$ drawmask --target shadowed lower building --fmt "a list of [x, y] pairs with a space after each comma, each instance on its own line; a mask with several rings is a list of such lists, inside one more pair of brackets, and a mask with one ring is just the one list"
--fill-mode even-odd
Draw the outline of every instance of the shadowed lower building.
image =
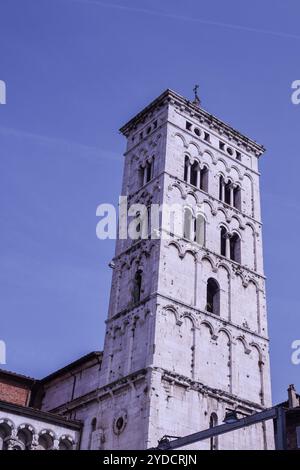
[[82, 423], [59, 415], [42, 411], [33, 405], [35, 392], [40, 389], [40, 383], [34, 379], [10, 372], [1, 370], [0, 373], [0, 450], [74, 450], [79, 448]]

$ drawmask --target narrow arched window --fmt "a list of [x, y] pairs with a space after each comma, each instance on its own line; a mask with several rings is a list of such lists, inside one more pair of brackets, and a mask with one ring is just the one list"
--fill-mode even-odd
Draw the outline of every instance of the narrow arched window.
[[153, 159], [151, 162], [147, 162], [146, 169], [146, 183], [150, 181], [152, 179], [153, 167]]
[[220, 238], [220, 253], [222, 256], [226, 256], [227, 252], [226, 254], [227, 237], [228, 237], [226, 228], [225, 227], [221, 227]]
[[225, 183], [224, 178], [221, 174], [219, 180], [219, 199], [222, 201], [224, 201], [224, 197]]
[[139, 270], [135, 273], [133, 287], [133, 301], [134, 303], [138, 303], [140, 301], [141, 297], [142, 279], [142, 272], [143, 271]]
[[91, 423], [91, 432], [94, 432], [96, 429], [97, 423], [97, 419], [95, 418], [94, 417]]
[[206, 221], [203, 215], [202, 214], [198, 214], [196, 218], [194, 220], [194, 241], [199, 244], [203, 246], [205, 246], [206, 228]]
[[[218, 418], [215, 412], [210, 415], [210, 418], [209, 427], [212, 428], [218, 425]], [[217, 450], [218, 448], [218, 436], [215, 436], [210, 438], [210, 450]]]
[[190, 181], [190, 161], [188, 156], [185, 156], [184, 171], [184, 181], [189, 183]]
[[148, 206], [147, 209], [147, 232], [148, 236], [151, 236], [151, 229], [152, 231], [151, 222], [151, 206]]
[[233, 191], [233, 204], [236, 209], [241, 210], [241, 188], [238, 186], [236, 186]]
[[89, 441], [88, 448], [91, 449], [92, 449], [93, 439], [93, 434], [96, 430], [97, 424], [97, 419], [95, 418], [93, 418], [91, 422], [90, 428]]
[[147, 161], [144, 166], [141, 166], [139, 170], [139, 178], [140, 186], [143, 186], [149, 182], [153, 177], [154, 170], [153, 172], [154, 166], [154, 158], [152, 158], [151, 161]]
[[230, 238], [230, 259], [239, 263], [241, 262], [241, 241], [239, 235], [236, 233], [234, 233]]
[[193, 215], [191, 210], [187, 208], [184, 211], [184, 218], [183, 225], [184, 223], [183, 230], [183, 237], [186, 239], [191, 240], [192, 236], [192, 229]]
[[142, 187], [144, 184], [144, 174], [145, 168], [141, 166], [140, 165], [138, 172], [139, 187]]
[[206, 192], [208, 192], [208, 169], [207, 167], [203, 167], [200, 172], [200, 189]]
[[218, 282], [214, 279], [213, 278], [209, 278], [207, 282], [207, 297], [206, 310], [211, 313], [213, 313], [217, 315], [220, 315], [220, 290]]
[[231, 188], [232, 184], [230, 180], [225, 184], [224, 193], [224, 201], [225, 203], [230, 205], [231, 203]]
[[198, 162], [194, 162], [191, 167], [191, 175], [190, 182], [193, 186], [198, 187], [198, 181], [199, 175], [198, 177], [199, 171], [200, 171]]

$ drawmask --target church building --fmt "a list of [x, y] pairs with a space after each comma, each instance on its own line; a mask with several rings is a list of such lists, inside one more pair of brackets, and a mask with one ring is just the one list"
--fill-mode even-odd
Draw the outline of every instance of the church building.
[[[115, 255], [111, 263], [112, 281], [103, 353], [93, 352], [43, 379], [35, 380], [1, 371], [0, 379], [0, 448], [22, 448], [141, 449], [154, 448], [163, 436], [184, 436], [223, 423], [226, 413], [234, 411], [240, 418], [272, 406], [270, 378], [269, 347], [263, 262], [259, 160], [265, 148], [239, 132], [202, 108], [196, 89], [194, 101], [190, 101], [171, 90], [166, 90], [120, 129], [127, 141], [121, 195], [127, 197], [128, 207], [138, 204], [148, 209], [146, 236], [118, 238], [116, 244]], [[272, 449], [274, 445], [272, 423], [265, 422], [192, 445], [191, 449]], [[177, 225], [172, 217], [167, 224], [168, 207], [182, 207], [182, 216]], [[14, 387], [29, 390], [27, 400], [16, 403]], [[158, 225], [153, 229], [153, 206], [161, 206]]]

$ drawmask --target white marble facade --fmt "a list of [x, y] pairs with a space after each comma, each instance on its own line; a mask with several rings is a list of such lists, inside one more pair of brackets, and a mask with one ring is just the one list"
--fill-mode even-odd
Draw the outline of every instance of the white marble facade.
[[[155, 446], [164, 435], [183, 436], [222, 422], [227, 410], [236, 410], [240, 417], [271, 406], [269, 351], [263, 260], [258, 162], [264, 148], [173, 91], [167, 90], [120, 130], [127, 139], [122, 190], [122, 195], [128, 197], [128, 204], [180, 204], [191, 212], [191, 218], [202, 217], [203, 244], [173, 232], [163, 239], [117, 240], [114, 260], [109, 310], [101, 369], [93, 365], [84, 376], [79, 371], [76, 385], [72, 377], [48, 382], [42, 404], [42, 409], [64, 415], [83, 422], [81, 449], [143, 449]], [[273, 432], [269, 422], [222, 436], [212, 442], [203, 442], [193, 445], [194, 449], [273, 449]], [[137, 293], [137, 275], [140, 279]]]
[[[109, 314], [102, 369], [102, 385], [109, 384], [144, 369], [144, 382], [114, 398], [114, 411], [119, 407], [127, 412], [127, 425], [117, 443], [107, 442], [107, 449], [113, 444], [121, 448], [154, 446], [163, 435], [181, 436], [209, 427], [212, 422], [222, 422], [227, 410], [236, 409], [240, 416], [260, 410], [271, 405], [269, 349], [263, 264], [258, 161], [265, 149], [170, 90], [121, 129], [127, 139], [122, 194], [128, 196], [129, 203], [160, 204], [180, 204], [191, 210], [195, 219], [199, 213], [204, 218], [205, 230], [204, 244], [200, 245], [175, 233], [166, 240], [119, 240], [116, 247]], [[219, 437], [218, 448], [273, 448], [272, 428], [267, 424]], [[214, 310], [208, 305], [207, 286], [212, 278], [218, 289]], [[137, 270], [142, 276], [140, 303], [136, 304], [133, 299], [134, 280]], [[147, 182], [138, 175], [149, 161], [152, 167], [151, 178]], [[210, 448], [209, 442], [196, 445], [195, 448]], [[225, 253], [221, 247], [221, 229], [224, 234]], [[238, 252], [230, 246], [238, 239]], [[105, 422], [110, 419], [104, 409]], [[136, 434], [137, 427], [144, 430]]]

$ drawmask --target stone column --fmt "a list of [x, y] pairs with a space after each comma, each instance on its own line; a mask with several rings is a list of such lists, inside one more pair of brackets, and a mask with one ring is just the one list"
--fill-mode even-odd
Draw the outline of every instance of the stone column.
[[230, 190], [230, 206], [233, 206], [234, 204], [234, 188], [232, 184], [231, 183]]
[[196, 186], [199, 190], [201, 186], [201, 171], [199, 166], [198, 165], [197, 171]]
[[226, 257], [229, 258], [230, 258], [230, 236], [227, 232], [226, 237]]
[[146, 163], [143, 168], [143, 173], [144, 171], [143, 176], [143, 185], [145, 185], [147, 181], [147, 163]]
[[221, 201], [223, 201], [224, 203], [225, 199], [225, 182], [222, 178], [221, 189]]
[[191, 165], [190, 160], [187, 164], [187, 182], [190, 183], [191, 181]]
[[53, 445], [52, 449], [55, 450], [59, 450], [59, 441], [58, 439], [54, 439], [53, 444]]
[[38, 434], [34, 434], [32, 438], [31, 446], [30, 444], [29, 450], [40, 450], [39, 441], [39, 436]]

